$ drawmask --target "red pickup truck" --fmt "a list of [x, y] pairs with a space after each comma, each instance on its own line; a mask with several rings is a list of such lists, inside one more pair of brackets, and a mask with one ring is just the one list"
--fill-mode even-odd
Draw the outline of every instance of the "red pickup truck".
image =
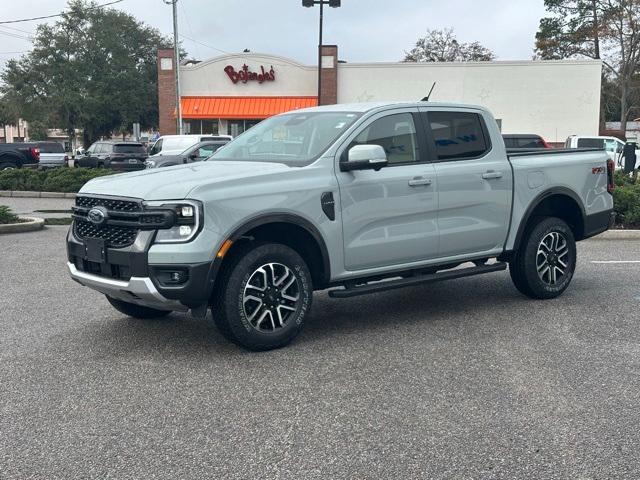
[[26, 167], [38, 167], [40, 156], [40, 149], [36, 143], [7, 143], [5, 144], [0, 144], [0, 170], [12, 169]]

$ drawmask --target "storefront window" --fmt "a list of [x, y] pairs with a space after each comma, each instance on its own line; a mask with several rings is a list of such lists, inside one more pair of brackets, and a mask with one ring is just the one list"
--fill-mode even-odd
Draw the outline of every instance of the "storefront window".
[[229, 134], [233, 136], [234, 138], [262, 121], [258, 119], [250, 119], [248, 120], [229, 120]]
[[217, 119], [213, 120], [206, 119], [204, 120], [183, 120], [183, 130], [185, 134], [212, 134], [217, 135], [219, 132], [219, 123]]

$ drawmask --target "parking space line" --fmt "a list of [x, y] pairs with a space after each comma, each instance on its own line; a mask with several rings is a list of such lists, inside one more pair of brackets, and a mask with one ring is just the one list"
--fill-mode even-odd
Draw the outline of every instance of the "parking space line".
[[640, 260], [625, 261], [621, 261], [614, 260], [610, 261], [591, 261], [591, 263], [596, 264], [640, 264]]

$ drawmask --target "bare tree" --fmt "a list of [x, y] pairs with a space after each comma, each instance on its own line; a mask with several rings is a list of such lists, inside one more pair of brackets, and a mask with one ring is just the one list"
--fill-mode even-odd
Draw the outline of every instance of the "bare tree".
[[427, 30], [426, 35], [417, 41], [414, 48], [410, 52], [405, 52], [404, 62], [446, 62], [489, 61], [495, 59], [494, 53], [482, 45], [478, 42], [464, 43], [459, 43], [452, 28], [441, 30]]

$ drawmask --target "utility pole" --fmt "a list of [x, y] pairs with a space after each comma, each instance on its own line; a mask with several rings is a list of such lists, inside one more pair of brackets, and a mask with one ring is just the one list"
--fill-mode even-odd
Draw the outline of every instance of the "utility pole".
[[180, 89], [180, 57], [178, 35], [177, 0], [162, 0], [167, 4], [171, 4], [173, 13], [173, 23], [174, 45], [174, 61], [175, 81], [176, 103], [176, 132], [181, 135], [183, 131], [182, 124], [181, 96]]
[[312, 7], [315, 5], [320, 5], [319, 26], [318, 62], [318, 104], [320, 104], [321, 94], [321, 89], [322, 57], [323, 35], [323, 6], [326, 4], [333, 8], [337, 8], [341, 6], [341, 0], [302, 0], [303, 7]]

